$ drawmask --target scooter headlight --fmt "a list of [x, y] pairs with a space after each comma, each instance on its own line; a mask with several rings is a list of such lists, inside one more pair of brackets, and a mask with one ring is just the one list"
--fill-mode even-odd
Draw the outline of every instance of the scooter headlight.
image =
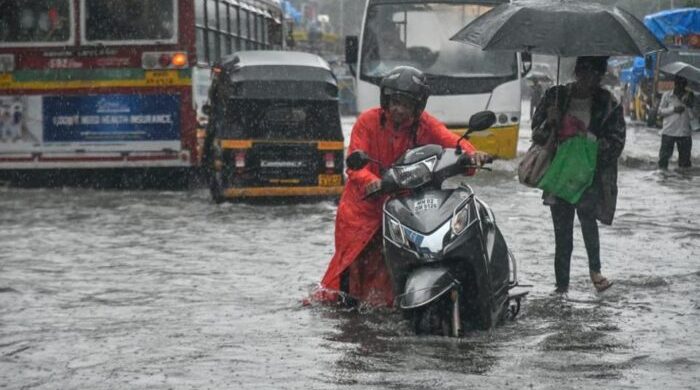
[[399, 222], [388, 216], [386, 216], [386, 233], [391, 240], [399, 245], [406, 245], [407, 243], [403, 229], [402, 225]]
[[416, 188], [429, 182], [432, 178], [432, 171], [437, 159], [436, 155], [432, 157], [407, 166], [398, 166], [394, 168], [396, 175], [398, 185], [403, 188]]
[[453, 236], [457, 236], [461, 234], [470, 224], [471, 221], [470, 208], [468, 204], [460, 209], [455, 211], [451, 220], [451, 228]]

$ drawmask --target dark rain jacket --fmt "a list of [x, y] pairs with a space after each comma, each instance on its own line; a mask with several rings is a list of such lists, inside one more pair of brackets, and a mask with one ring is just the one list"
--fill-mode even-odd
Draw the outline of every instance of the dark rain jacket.
[[[598, 154], [596, 170], [593, 186], [597, 192], [593, 200], [595, 204], [591, 205], [595, 210], [595, 217], [603, 223], [608, 225], [612, 224], [616, 207], [618, 189], [617, 182], [618, 169], [617, 164], [625, 144], [626, 128], [622, 106], [616, 100], [609, 91], [599, 88], [593, 95], [591, 111], [591, 118], [588, 130], [598, 138]], [[570, 85], [549, 88], [536, 110], [532, 120], [532, 141], [543, 146], [552, 132], [551, 126], [546, 122], [548, 109], [557, 101], [562, 116], [568, 111], [570, 100]]]
[[[382, 205], [387, 196], [365, 198], [366, 185], [380, 178], [380, 167], [374, 163], [370, 163], [361, 169], [357, 170], [347, 169], [348, 178], [337, 211], [335, 230], [335, 252], [320, 285], [326, 293], [317, 294], [318, 298], [325, 300], [335, 299], [334, 291], [339, 291], [341, 274], [358, 258], [368, 244], [380, 230], [382, 215]], [[459, 137], [450, 131], [437, 119], [425, 112], [421, 114], [415, 136], [408, 127], [395, 131], [389, 120], [382, 121], [382, 108], [374, 108], [366, 111], [359, 116], [352, 130], [350, 144], [347, 151], [348, 155], [357, 150], [365, 151], [371, 159], [379, 161], [384, 168], [388, 168], [408, 149], [419, 145], [434, 144], [452, 148], [456, 146]], [[373, 283], [388, 283], [382, 286], [359, 286], [360, 290], [367, 291], [372, 290], [389, 291], [385, 304], [391, 305], [391, 282], [380, 278]], [[468, 141], [462, 140], [460, 144], [465, 152], [471, 154], [476, 150]], [[380, 252], [376, 251], [379, 258], [372, 261], [383, 262]]]

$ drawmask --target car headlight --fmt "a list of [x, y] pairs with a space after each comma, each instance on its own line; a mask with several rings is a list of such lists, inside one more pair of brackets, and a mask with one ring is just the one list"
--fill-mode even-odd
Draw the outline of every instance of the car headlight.
[[432, 157], [410, 165], [394, 167], [398, 185], [403, 188], [410, 188], [408, 189], [416, 188], [428, 182], [432, 179], [432, 171], [437, 159], [436, 155]]
[[407, 243], [403, 229], [402, 225], [397, 221], [389, 216], [385, 216], [386, 222], [386, 233], [390, 239], [399, 245], [403, 246], [408, 244]]
[[453, 236], [457, 236], [461, 234], [471, 223], [471, 216], [469, 204], [467, 204], [463, 207], [455, 211], [451, 220], [451, 228]]

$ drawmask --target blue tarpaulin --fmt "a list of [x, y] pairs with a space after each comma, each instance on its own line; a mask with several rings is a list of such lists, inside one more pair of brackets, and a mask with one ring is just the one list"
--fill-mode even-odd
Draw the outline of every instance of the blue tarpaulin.
[[633, 84], [636, 82], [634, 78], [634, 75], [632, 71], [632, 67], [627, 67], [629, 68], [624, 68], [620, 70], [619, 78], [622, 83]]
[[646, 78], [651, 78], [653, 75], [653, 71], [645, 66], [646, 65], [644, 57], [635, 57], [633, 61], [633, 65], [630, 67], [622, 69], [620, 73], [620, 80], [625, 83], [629, 84], [633, 94], [636, 92], [636, 89], [641, 79]]
[[294, 7], [288, 0], [283, 0], [282, 4], [285, 16], [285, 18], [289, 18], [293, 19], [295, 23], [300, 23], [301, 21], [301, 12]]
[[679, 9], [668, 10], [645, 16], [644, 23], [646, 26], [659, 40], [663, 41], [668, 36], [677, 35], [700, 34], [700, 8], [683, 8]]

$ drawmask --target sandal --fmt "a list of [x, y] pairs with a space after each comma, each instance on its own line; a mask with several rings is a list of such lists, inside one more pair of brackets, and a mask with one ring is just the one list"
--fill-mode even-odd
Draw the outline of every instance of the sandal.
[[599, 293], [604, 291], [611, 287], [613, 284], [613, 282], [611, 282], [600, 273], [593, 273], [592, 271], [591, 275], [591, 279], [595, 288]]

